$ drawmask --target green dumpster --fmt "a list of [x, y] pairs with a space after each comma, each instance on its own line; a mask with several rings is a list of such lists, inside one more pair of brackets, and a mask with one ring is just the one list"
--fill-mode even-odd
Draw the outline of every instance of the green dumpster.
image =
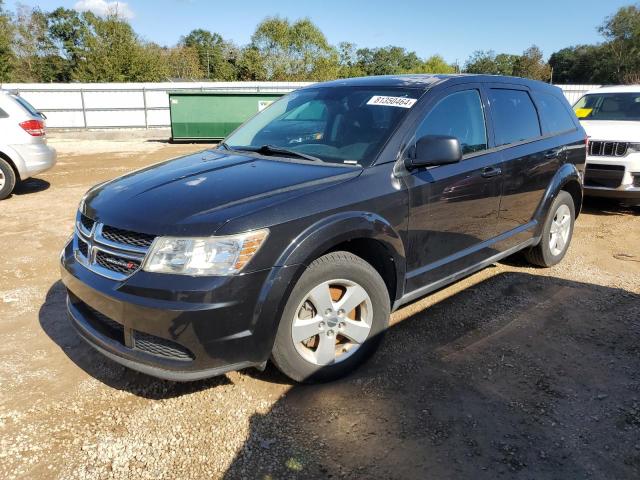
[[280, 93], [238, 92], [221, 92], [183, 91], [183, 92], [169, 92], [171, 127], [172, 141], [215, 140], [219, 140], [224, 138], [241, 124], [284, 94]]

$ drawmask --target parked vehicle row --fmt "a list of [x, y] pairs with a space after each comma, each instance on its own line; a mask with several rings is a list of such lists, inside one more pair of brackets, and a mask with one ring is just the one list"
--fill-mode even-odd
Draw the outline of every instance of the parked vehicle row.
[[74, 234], [61, 253], [61, 275], [68, 292], [68, 310], [72, 324], [91, 346], [116, 362], [157, 377], [175, 380], [195, 380], [250, 366], [262, 368], [269, 359], [295, 381], [323, 381], [345, 375], [373, 353], [387, 328], [390, 312], [520, 250], [533, 264], [548, 267], [561, 261], [567, 251], [582, 203], [582, 184], [586, 155], [586, 134], [560, 90], [544, 83], [508, 77], [453, 75], [411, 75], [341, 80], [313, 85], [280, 98], [231, 134], [217, 149], [151, 166], [92, 188], [80, 202]]
[[0, 91], [0, 200], [9, 196], [19, 182], [50, 168], [56, 163], [56, 153], [54, 149], [46, 144], [45, 117], [40, 113], [22, 97], [5, 91]]

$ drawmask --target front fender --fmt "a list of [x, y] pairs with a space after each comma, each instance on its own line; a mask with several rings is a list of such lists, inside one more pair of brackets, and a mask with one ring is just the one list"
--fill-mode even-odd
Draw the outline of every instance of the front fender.
[[266, 360], [271, 351], [281, 314], [294, 286], [308, 265], [314, 260], [337, 245], [346, 241], [365, 238], [377, 241], [383, 245], [392, 257], [395, 265], [396, 274], [397, 296], [403, 294], [400, 290], [403, 284], [406, 267], [404, 245], [397, 231], [383, 218], [373, 213], [361, 211], [342, 212], [314, 223], [299, 234], [281, 254], [262, 287], [253, 317], [253, 327], [265, 340], [260, 356]]
[[387, 248], [395, 263], [399, 275], [398, 282], [404, 274], [405, 264], [405, 256], [404, 245], [399, 234], [389, 222], [379, 215], [363, 211], [351, 211], [349, 212], [342, 212], [314, 223], [298, 235], [290, 244], [277, 261], [277, 266], [286, 266], [298, 264], [307, 265], [316, 258], [336, 245], [350, 240], [366, 238], [378, 241]]
[[538, 224], [536, 235], [540, 235], [548, 212], [551, 204], [558, 194], [561, 189], [570, 182], [577, 182], [580, 186], [580, 193], [582, 196], [582, 181], [580, 173], [573, 163], [564, 163], [558, 170], [549, 184], [537, 209], [534, 215], [534, 219], [537, 220]]

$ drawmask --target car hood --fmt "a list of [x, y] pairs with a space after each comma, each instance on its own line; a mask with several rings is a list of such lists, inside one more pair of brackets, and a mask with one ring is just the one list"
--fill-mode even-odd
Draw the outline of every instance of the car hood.
[[583, 120], [581, 123], [589, 137], [593, 140], [622, 141], [623, 142], [640, 142], [640, 122], [636, 121], [617, 121], [595, 120]]
[[230, 152], [205, 151], [145, 168], [100, 185], [89, 191], [84, 200], [83, 213], [102, 223], [124, 229], [157, 235], [183, 235], [188, 236], [211, 235], [225, 223], [244, 214], [268, 207], [358, 176], [363, 169], [333, 164], [239, 154]]

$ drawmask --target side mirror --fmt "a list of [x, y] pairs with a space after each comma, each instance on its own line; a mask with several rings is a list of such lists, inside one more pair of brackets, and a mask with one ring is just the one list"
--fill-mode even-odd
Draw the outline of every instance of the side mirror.
[[405, 161], [405, 165], [408, 170], [426, 166], [432, 166], [450, 164], [459, 162], [462, 158], [462, 149], [459, 141], [456, 137], [437, 135], [426, 135], [417, 140], [416, 144]]

